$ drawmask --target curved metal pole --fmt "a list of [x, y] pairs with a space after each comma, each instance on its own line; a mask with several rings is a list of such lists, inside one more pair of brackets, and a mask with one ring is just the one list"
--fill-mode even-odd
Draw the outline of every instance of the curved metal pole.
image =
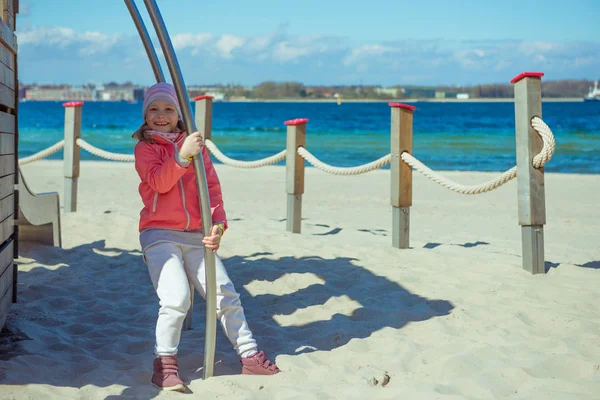
[[[155, 1], [144, 0], [144, 2], [155, 29], [168, 65], [181, 108], [187, 135], [196, 131], [188, 96], [170, 38]], [[203, 378], [206, 379], [213, 376], [214, 366], [214, 358], [216, 339], [216, 278], [215, 255], [211, 250], [205, 248], [206, 309], [205, 346], [204, 369]], [[193, 163], [195, 171], [204, 232], [210, 232], [212, 225], [212, 219], [206, 174], [202, 160], [202, 155], [193, 157]], [[137, 9], [134, 4], [130, 5], [131, 0], [125, 0], [143, 41], [157, 80], [165, 81], [155, 52]]]
[[[124, 0], [134, 22], [144, 46], [153, 70], [157, 82], [165, 82], [164, 75], [156, 52], [141, 16], [133, 0]], [[195, 289], [192, 283], [190, 283], [190, 306], [189, 308], [183, 324], [183, 330], [187, 330], [191, 329], [194, 300], [194, 291]]]
[[[163, 20], [155, 0], [143, 0], [153, 24], [163, 51], [178, 97], [186, 129], [186, 135], [193, 133], [196, 129], [187, 92], [179, 65], [175, 56], [173, 47]], [[214, 364], [214, 356], [216, 340], [216, 278], [215, 255], [211, 250], [205, 247], [206, 310], [205, 343], [203, 378], [206, 379], [213, 376]], [[212, 226], [212, 219], [209, 195], [202, 154], [193, 157], [193, 162], [196, 174], [196, 181], [198, 188], [202, 219], [203, 230], [205, 234], [210, 234]]]
[[143, 22], [138, 9], [133, 0], [124, 0], [133, 20], [142, 41], [150, 62], [157, 82], [165, 82], [165, 78], [154, 47], [151, 41], [147, 30]]

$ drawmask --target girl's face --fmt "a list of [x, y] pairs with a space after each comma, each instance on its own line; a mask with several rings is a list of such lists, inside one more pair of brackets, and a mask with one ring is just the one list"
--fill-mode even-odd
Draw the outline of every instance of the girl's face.
[[146, 122], [151, 129], [161, 132], [175, 132], [179, 116], [176, 107], [171, 103], [165, 100], [154, 100], [148, 107], [146, 114]]

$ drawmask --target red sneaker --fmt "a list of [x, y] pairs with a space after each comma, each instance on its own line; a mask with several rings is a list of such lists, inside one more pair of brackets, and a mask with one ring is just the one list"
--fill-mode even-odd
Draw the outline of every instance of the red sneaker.
[[183, 382], [178, 375], [178, 366], [176, 356], [163, 356], [154, 359], [153, 363], [154, 371], [152, 378], [152, 383], [157, 387], [162, 390], [181, 392], [185, 392], [186, 388]]
[[245, 358], [241, 358], [242, 366], [242, 375], [273, 375], [279, 373], [280, 371], [276, 364], [272, 362], [266, 357], [265, 353], [261, 350], [256, 354], [250, 357]]

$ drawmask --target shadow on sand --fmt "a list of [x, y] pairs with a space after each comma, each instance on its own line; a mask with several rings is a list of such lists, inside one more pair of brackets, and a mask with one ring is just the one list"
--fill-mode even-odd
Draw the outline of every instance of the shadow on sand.
[[[21, 245], [21, 253], [17, 304], [13, 305], [4, 335], [4, 355], [0, 371], [0, 384], [7, 385], [44, 384], [77, 388], [89, 385], [104, 387], [115, 384], [127, 387], [117, 398], [132, 396], [150, 398], [158, 392], [149, 384], [158, 302], [139, 251], [106, 248], [102, 240], [66, 250], [42, 246]], [[275, 259], [268, 252], [225, 258], [224, 263], [241, 297], [248, 321], [258, 343], [273, 359], [279, 355], [291, 355], [313, 351], [327, 351], [346, 345], [351, 339], [362, 339], [385, 327], [399, 329], [409, 322], [422, 321], [449, 314], [454, 305], [445, 300], [434, 300], [411, 293], [396, 282], [374, 274], [359, 264], [360, 260], [348, 258], [324, 259], [320, 257], [283, 257]], [[202, 378], [205, 310], [203, 298], [196, 296], [192, 330], [183, 332], [179, 353], [181, 377], [186, 383]], [[215, 375], [237, 375], [241, 368], [240, 362], [219, 326], [217, 336]], [[301, 324], [277, 323], [309, 307], [323, 307], [319, 313], [304, 313], [310, 317]], [[296, 290], [289, 290], [289, 274], [312, 274], [309, 280], [314, 283]], [[252, 295], [252, 286], [287, 279], [288, 285], [273, 284], [281, 294], [267, 293]], [[327, 300], [340, 298], [353, 304], [343, 313], [327, 314]], [[41, 263], [52, 267], [24, 268], [27, 263]], [[18, 365], [17, 373], [10, 373], [12, 364]]]

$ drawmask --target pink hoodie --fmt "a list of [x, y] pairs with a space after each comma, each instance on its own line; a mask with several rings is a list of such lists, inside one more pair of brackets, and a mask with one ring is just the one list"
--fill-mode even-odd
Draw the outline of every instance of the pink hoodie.
[[[153, 136], [155, 143], [140, 141], [136, 146], [134, 151], [135, 159], [135, 167], [141, 179], [139, 190], [144, 206], [140, 214], [139, 231], [151, 228], [157, 228], [190, 231], [202, 229], [202, 221], [194, 168], [191, 163], [186, 169], [182, 167], [175, 161], [175, 152], [179, 150], [185, 137], [185, 133], [181, 133], [175, 144], [157, 135]], [[224, 209], [220, 183], [206, 146], [202, 151], [210, 200], [212, 219], [212, 223], [223, 222], [227, 230], [226, 214]]]

